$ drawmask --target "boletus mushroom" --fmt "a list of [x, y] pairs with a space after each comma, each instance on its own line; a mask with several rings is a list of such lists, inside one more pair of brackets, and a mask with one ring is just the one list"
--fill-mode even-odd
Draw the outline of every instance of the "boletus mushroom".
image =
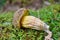
[[53, 32], [49, 31], [49, 26], [40, 19], [33, 16], [30, 16], [29, 14], [29, 10], [25, 8], [20, 8], [22, 9], [17, 10], [14, 15], [13, 20], [13, 25], [18, 28], [24, 27], [25, 28], [29, 28], [38, 30], [42, 30], [48, 33], [47, 37], [46, 35], [45, 38], [44, 40], [54, 40], [50, 37], [52, 37], [52, 33]]

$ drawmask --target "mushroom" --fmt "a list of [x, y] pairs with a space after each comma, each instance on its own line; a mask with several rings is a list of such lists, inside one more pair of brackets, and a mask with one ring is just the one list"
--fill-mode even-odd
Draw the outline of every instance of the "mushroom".
[[21, 27], [34, 29], [38, 30], [42, 30], [48, 33], [47, 37], [46, 35], [44, 40], [54, 40], [50, 37], [52, 37], [52, 33], [49, 29], [49, 26], [40, 19], [33, 16], [30, 16], [29, 13], [28, 9], [24, 8], [20, 8], [22, 9], [17, 10], [15, 14], [14, 13], [13, 21], [13, 25], [16, 27], [21, 28]]

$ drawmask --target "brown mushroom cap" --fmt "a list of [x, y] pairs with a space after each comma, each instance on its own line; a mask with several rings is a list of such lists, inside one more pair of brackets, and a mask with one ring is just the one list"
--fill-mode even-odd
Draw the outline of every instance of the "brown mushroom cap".
[[28, 15], [28, 10], [26, 8], [22, 8], [18, 10], [14, 13], [13, 21], [13, 25], [16, 27], [21, 28], [21, 21], [23, 18], [23, 17]]

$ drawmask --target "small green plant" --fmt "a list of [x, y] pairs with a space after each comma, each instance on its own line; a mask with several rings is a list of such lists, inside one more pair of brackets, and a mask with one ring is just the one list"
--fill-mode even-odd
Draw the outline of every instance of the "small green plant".
[[[0, 40], [44, 40], [44, 35], [45, 37], [47, 33], [43, 32], [45, 31], [40, 31], [29, 29], [20, 29], [14, 28], [13, 24], [12, 26], [12, 21], [14, 12], [6, 12], [8, 13], [4, 13], [0, 14]], [[49, 6], [36, 11], [30, 10], [29, 11], [30, 15], [37, 17], [38, 17], [50, 26], [50, 30], [52, 31], [53, 35], [54, 36], [52, 36], [54, 40], [59, 40], [60, 34], [60, 5], [56, 5], [58, 4], [54, 5], [51, 5]], [[38, 15], [39, 13], [39, 17]]]

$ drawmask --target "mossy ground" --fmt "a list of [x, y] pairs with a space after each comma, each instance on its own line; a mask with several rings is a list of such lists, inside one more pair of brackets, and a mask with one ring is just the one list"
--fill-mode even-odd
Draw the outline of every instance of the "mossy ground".
[[[8, 13], [4, 13], [0, 14], [0, 40], [44, 40], [44, 36], [48, 35], [47, 34], [46, 32], [42, 31], [35, 30], [31, 29], [24, 29], [20, 28], [22, 29], [14, 28], [13, 24], [12, 26], [12, 21], [14, 12], [6, 12]], [[30, 15], [34, 15], [32, 16], [38, 17], [38, 13], [39, 14], [39, 18], [49, 25], [50, 26], [50, 30], [51, 30], [53, 34], [52, 38], [55, 40], [60, 40], [60, 5], [53, 5], [46, 7], [36, 11], [30, 10], [29, 9]]]

